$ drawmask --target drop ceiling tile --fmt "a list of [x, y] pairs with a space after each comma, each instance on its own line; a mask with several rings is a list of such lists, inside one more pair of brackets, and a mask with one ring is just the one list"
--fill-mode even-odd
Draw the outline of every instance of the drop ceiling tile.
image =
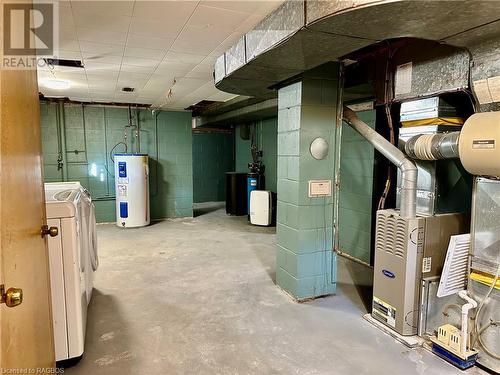
[[139, 97], [144, 98], [152, 99], [156, 100], [158, 97], [164, 93], [164, 91], [158, 90], [146, 90], [143, 88], [144, 89], [139, 89], [137, 92]]
[[233, 31], [236, 28], [249, 17], [248, 13], [237, 12], [230, 10], [210, 7], [203, 5], [199, 5], [194, 12], [188, 22], [188, 25], [203, 27], [210, 25], [215, 25], [219, 28]]
[[192, 88], [180, 85], [178, 86], [176, 85], [172, 87], [172, 100], [177, 100], [192, 92]]
[[77, 52], [80, 52], [80, 46], [78, 41], [77, 40], [69, 39], [60, 39], [59, 42], [59, 51], [61, 50]]
[[125, 72], [121, 71], [119, 74], [119, 80], [126, 79], [143, 81], [144, 80], [150, 80], [148, 79], [152, 76], [150, 74], [140, 73], [134, 72], [136, 73], [129, 72]]
[[91, 72], [86, 73], [89, 84], [92, 82], [98, 83], [101, 82], [116, 83], [116, 81], [118, 77], [118, 72], [112, 71], [114, 72], [104, 71], [95, 71]]
[[177, 38], [185, 40], [202, 41], [208, 41], [221, 43], [232, 33], [226, 29], [218, 28], [217, 25], [209, 24], [211, 25], [201, 26], [186, 25], [181, 32]]
[[91, 12], [97, 15], [106, 14], [111, 14], [123, 16], [132, 16], [133, 11], [134, 7], [134, 1], [130, 0], [110, 1], [100, 1], [76, 0], [71, 0], [71, 6], [74, 12], [74, 14], [78, 14], [82, 12]]
[[187, 64], [198, 64], [202, 62], [206, 57], [206, 55], [202, 55], [187, 53], [181, 53], [172, 51], [168, 51], [165, 57], [164, 56], [164, 61], [170, 61], [179, 62]]
[[179, 39], [175, 41], [170, 49], [175, 52], [183, 53], [204, 54], [208, 54], [214, 50], [220, 43], [217, 41], [201, 41], [183, 40]]
[[137, 81], [133, 82], [129, 80], [125, 80], [121, 81], [118, 81], [116, 85], [116, 89], [119, 90], [121, 90], [126, 87], [133, 88], [134, 88], [134, 92], [141, 89], [145, 86], [146, 82], [146, 80], [141, 81]]
[[149, 68], [155, 67], [159, 64], [161, 60], [159, 59], [153, 59], [137, 57], [124, 56], [123, 59], [122, 63], [126, 65], [131, 65], [144, 67]]
[[168, 49], [172, 44], [175, 38], [159, 38], [151, 36], [146, 36], [133, 34], [129, 32], [127, 40], [127, 47], [147, 48], [168, 50]]
[[214, 89], [218, 91], [212, 95], [208, 97], [208, 100], [221, 101], [226, 101], [235, 98], [237, 95], [232, 94], [223, 92], [216, 89]]
[[131, 16], [123, 16], [117, 15], [113, 13], [109, 13], [95, 14], [91, 9], [87, 9], [87, 10], [74, 14], [75, 17], [74, 22], [77, 28], [95, 28], [102, 32], [114, 32], [127, 33], [131, 20]]
[[276, 8], [285, 1], [279, 1], [265, 0], [267, 1], [258, 0], [254, 1], [248, 0], [217, 1], [217, 0], [201, 0], [200, 5], [217, 8], [241, 12], [243, 12], [261, 15], [266, 15]]
[[76, 75], [80, 75], [84, 76], [85, 74], [85, 70], [81, 68], [73, 67], [67, 67], [55, 66], [45, 65], [43, 66], [38, 68], [39, 71], [44, 71], [49, 73], [53, 75], [70, 74]]
[[163, 49], [137, 48], [139, 47], [130, 47], [126, 46], [124, 56], [129, 57], [134, 57], [151, 59], [160, 60], [165, 56], [166, 51]]
[[120, 72], [136, 73], [149, 74], [153, 73], [155, 71], [156, 67], [156, 66], [145, 67], [143, 66], [130, 65], [122, 64], [120, 68]]
[[116, 93], [114, 96], [114, 101], [118, 102], [122, 102], [129, 103], [134, 102], [137, 97], [137, 94], [133, 93], [126, 93], [122, 92], [120, 93]]
[[87, 73], [91, 73], [99, 71], [104, 72], [114, 72], [114, 73], [118, 74], [120, 66], [119, 64], [115, 64], [99, 62], [94, 60], [85, 60], [85, 69]]
[[99, 55], [95, 55], [90, 57], [85, 58], [85, 56], [83, 60], [84, 65], [88, 64], [99, 63], [110, 64], [117, 65], [119, 69], [119, 67], [122, 61], [122, 56], [116, 55], [110, 55], [103, 54]]
[[146, 74], [134, 73], [125, 73], [121, 72], [118, 77], [117, 86], [121, 87], [132, 87], [136, 89], [140, 89], [149, 81], [150, 75]]
[[98, 81], [89, 80], [88, 83], [89, 90], [91, 94], [96, 93], [101, 93], [105, 92], [107, 93], [111, 92], [111, 97], [115, 91], [116, 85], [114, 82], [110, 82]]
[[81, 57], [81, 52], [72, 50], [68, 50], [62, 49], [60, 48], [57, 53], [56, 56], [61, 59], [80, 60], [81, 60], [82, 56]]
[[126, 41], [126, 32], [119, 32], [103, 31], [97, 28], [85, 27], [77, 27], [77, 36], [79, 41], [84, 41], [102, 43], [106, 43], [118, 45], [124, 45]]
[[[104, 102], [115, 101], [150, 103], [159, 103], [165, 108], [179, 110], [206, 98], [225, 100], [233, 95], [219, 92], [214, 85], [212, 76], [215, 59], [227, 49], [266, 14], [283, 1], [203, 1], [198, 5], [199, 1], [135, 1], [135, 12], [133, 1], [73, 1], [60, 12], [60, 29], [61, 57], [78, 58], [80, 50], [87, 70], [81, 72], [55, 71], [56, 76], [70, 80], [74, 86], [67, 94]], [[116, 91], [125, 85], [135, 87], [136, 91], [132, 95]], [[39, 74], [40, 79], [48, 77], [51, 73], [41, 68]], [[171, 86], [173, 91], [173, 97], [167, 100], [165, 96]], [[43, 90], [54, 95], [61, 93]]]
[[55, 73], [56, 79], [65, 79], [79, 84], [82, 83], [87, 83], [87, 77], [84, 71], [82, 70], [80, 71], [69, 71], [59, 72]]
[[[219, 45], [219, 46], [212, 50], [212, 52], [207, 56], [210, 57], [214, 62], [214, 66], [216, 61], [218, 57], [222, 56], [230, 47], [229, 48], [225, 45]], [[203, 63], [205, 63], [204, 61]]]
[[194, 68], [197, 64], [192, 64], [173, 61], [162, 61], [158, 66], [155, 71], [155, 75], [161, 75], [168, 76], [172, 75], [177, 76], [182, 76], [186, 74]]
[[186, 77], [191, 78], [200, 78], [213, 79], [213, 74], [212, 76], [213, 71], [213, 67], [212, 67], [208, 65], [200, 65], [202, 64], [198, 65], [194, 68], [188, 73], [187, 72]]
[[215, 86], [213, 84], [210, 86], [204, 87], [197, 90], [193, 92], [193, 95], [200, 99], [197, 101], [201, 100], [206, 99], [212, 95], [214, 95], [216, 92]]
[[171, 86], [173, 83], [173, 78], [166, 77], [152, 76], [148, 82], [144, 86], [141, 90], [141, 92], [147, 92], [149, 93], [154, 92], [158, 92], [160, 96], [161, 94], [166, 92]]
[[103, 43], [84, 41], [80, 41], [80, 45], [83, 57], [87, 58], [106, 55], [107, 56], [111, 55], [116, 56], [122, 56], [124, 51], [124, 45], [111, 44], [107, 43]]
[[265, 16], [252, 14], [243, 22], [235, 29], [233, 31], [237, 32], [241, 35], [249, 31], [259, 23], [264, 17]]
[[138, 93], [138, 98], [149, 101], [151, 103], [152, 103], [159, 99], [159, 97], [165, 92], [159, 92], [161, 91], [156, 92], [153, 94], [149, 94], [149, 92], [145, 92], [142, 90], [141, 89]]
[[114, 88], [100, 88], [96, 87], [95, 89], [89, 91], [89, 95], [92, 96], [98, 96], [102, 97], [106, 96], [110, 98], [112, 98], [113, 97], [115, 92]]
[[182, 20], [175, 19], [171, 21], [153, 20], [145, 18], [141, 18], [133, 17], [130, 26], [129, 33], [142, 36], [150, 36], [158, 38], [176, 38], [179, 33], [184, 25], [184, 21]]
[[77, 40], [77, 38], [76, 27], [72, 24], [60, 23], [59, 25], [58, 36], [60, 41], [63, 40], [68, 39]]
[[215, 54], [211, 54], [206, 57], [205, 58], [199, 65], [206, 65], [210, 67], [213, 72], [215, 64], [215, 63], [219, 56], [222, 56], [220, 55]]
[[63, 7], [59, 6], [58, 13], [59, 11], [59, 18], [58, 16], [59, 22], [59, 27], [62, 25], [74, 25], [73, 14], [71, 7]]
[[176, 86], [182, 86], [183, 88], [187, 88], [188, 90], [193, 91], [193, 89], [197, 89], [211, 81], [206, 79], [200, 78], [189, 78], [185, 77], [183, 78], [179, 78], [177, 81]]
[[155, 20], [160, 20], [164, 22], [179, 21], [185, 23], [196, 8], [198, 1], [136, 1], [134, 8], [133, 17]]

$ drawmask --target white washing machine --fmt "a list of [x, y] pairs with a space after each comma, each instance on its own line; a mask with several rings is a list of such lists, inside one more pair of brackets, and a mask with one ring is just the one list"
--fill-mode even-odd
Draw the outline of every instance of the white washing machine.
[[90, 195], [78, 182], [68, 182], [66, 183], [45, 183], [45, 189], [47, 220], [47, 226], [55, 226], [59, 228], [59, 234], [54, 237], [48, 237], [49, 260], [50, 272], [56, 361], [62, 361], [74, 358], [78, 358], [83, 355], [87, 315], [87, 309], [92, 293], [94, 279], [93, 274], [98, 266], [96, 234], [94, 208]]

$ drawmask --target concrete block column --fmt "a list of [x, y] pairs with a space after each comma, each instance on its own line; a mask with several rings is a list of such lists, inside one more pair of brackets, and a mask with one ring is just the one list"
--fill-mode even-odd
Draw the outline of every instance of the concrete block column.
[[[309, 180], [332, 180], [332, 196], [334, 193], [335, 147], [339, 86], [339, 68], [337, 63], [330, 63], [304, 74], [301, 80], [280, 89], [278, 95], [278, 142], [277, 191], [278, 195], [277, 214], [277, 284], [296, 299], [301, 300], [336, 293], [336, 256], [333, 252], [333, 197], [309, 198], [308, 193]], [[329, 143], [328, 156], [322, 160], [314, 160], [309, 150], [311, 142], [317, 137], [324, 137]]]

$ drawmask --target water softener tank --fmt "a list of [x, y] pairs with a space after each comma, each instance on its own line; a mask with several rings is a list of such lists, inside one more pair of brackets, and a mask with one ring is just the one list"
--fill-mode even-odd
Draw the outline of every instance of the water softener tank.
[[116, 212], [116, 224], [121, 227], [140, 227], [148, 225], [150, 221], [149, 179], [148, 154], [114, 154], [115, 176]]

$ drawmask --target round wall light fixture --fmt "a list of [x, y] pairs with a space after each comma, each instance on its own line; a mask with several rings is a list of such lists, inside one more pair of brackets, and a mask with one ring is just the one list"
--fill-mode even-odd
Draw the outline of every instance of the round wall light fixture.
[[310, 152], [314, 159], [321, 160], [327, 157], [328, 153], [329, 147], [327, 140], [321, 137], [317, 137], [311, 142], [310, 147]]

